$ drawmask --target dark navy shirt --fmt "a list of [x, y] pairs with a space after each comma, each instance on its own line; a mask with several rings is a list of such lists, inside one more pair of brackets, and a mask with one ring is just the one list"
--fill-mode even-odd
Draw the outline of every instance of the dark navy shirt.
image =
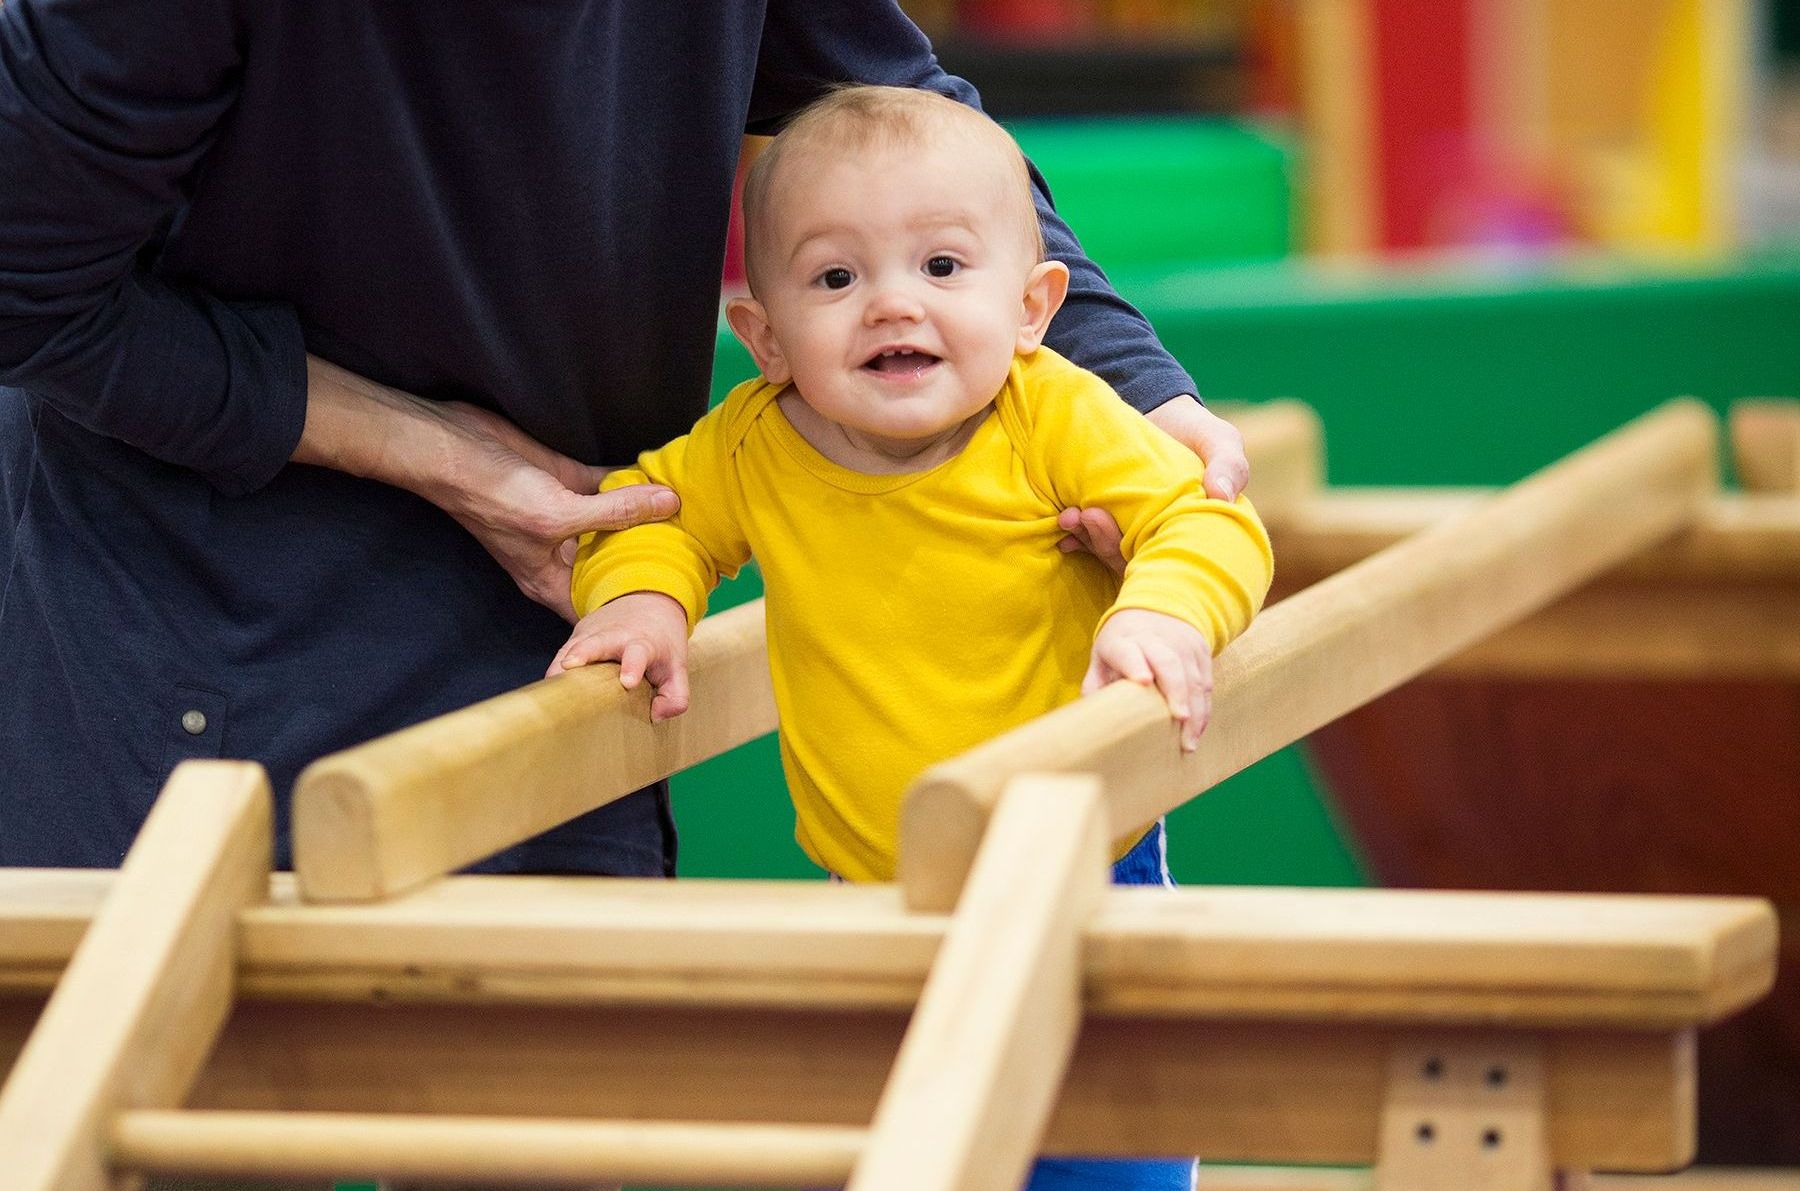
[[[686, 430], [706, 405], [730, 192], [742, 133], [767, 133], [833, 81], [922, 85], [975, 103], [969, 85], [941, 72], [923, 36], [886, 0], [9, 0], [0, 9], [0, 552], [0, 865], [117, 865], [171, 766], [187, 756], [249, 757], [267, 765], [281, 803], [300, 766], [319, 755], [534, 680], [567, 634], [557, 616], [529, 602], [469, 535], [431, 504], [395, 488], [288, 461], [303, 428], [305, 351], [426, 398], [470, 400], [501, 412], [545, 444], [589, 463], [619, 463]], [[1074, 287], [1050, 341], [1146, 410], [1193, 386], [1080, 251], [1040, 195], [1052, 250], [1073, 267]], [[636, 798], [575, 823], [518, 855], [518, 867], [660, 872], [662, 817], [652, 799]], [[278, 815], [278, 862], [287, 863], [286, 811]]]

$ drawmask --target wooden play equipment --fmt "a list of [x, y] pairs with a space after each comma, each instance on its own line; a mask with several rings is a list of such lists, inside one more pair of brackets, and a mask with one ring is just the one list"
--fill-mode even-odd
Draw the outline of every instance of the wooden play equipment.
[[[1196, 1154], [1215, 1160], [1369, 1165], [1381, 1191], [1457, 1186], [1543, 1190], [1592, 1170], [1656, 1172], [1682, 1168], [1693, 1155], [1694, 1032], [1762, 997], [1774, 976], [1775, 916], [1762, 900], [1363, 891], [1108, 888], [1105, 842], [1652, 547], [1714, 521], [1716, 425], [1701, 406], [1677, 401], [1510, 489], [1460, 509], [1273, 607], [1218, 661], [1214, 721], [1200, 752], [1182, 758], [1160, 699], [1118, 684], [925, 773], [909, 798], [898, 886], [443, 876], [461, 865], [773, 728], [759, 605], [704, 621], [692, 644], [694, 702], [684, 718], [651, 727], [644, 692], [622, 692], [605, 666], [537, 684], [317, 762], [295, 788], [296, 877], [269, 874], [269, 793], [256, 765], [198, 761], [178, 768], [120, 872], [0, 872], [0, 1045], [23, 1044], [0, 1099], [0, 1170], [18, 1191], [120, 1186], [140, 1172], [576, 1184], [598, 1180], [876, 1189], [1013, 1188], [1035, 1153]], [[1285, 405], [1246, 421], [1271, 522], [1315, 498], [1318, 437], [1306, 410]]]

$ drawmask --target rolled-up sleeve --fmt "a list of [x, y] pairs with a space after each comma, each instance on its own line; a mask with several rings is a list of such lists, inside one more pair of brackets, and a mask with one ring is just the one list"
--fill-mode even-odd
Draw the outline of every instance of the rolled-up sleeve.
[[180, 215], [209, 148], [236, 99], [243, 32], [225, 0], [8, 0], [0, 9], [0, 384], [29, 390], [84, 427], [131, 444], [162, 460], [197, 470], [226, 494], [242, 494], [265, 484], [293, 454], [306, 414], [304, 348], [296, 312], [286, 302], [230, 300], [157, 277], [147, 266], [161, 237]]
[[[787, 117], [834, 85], [848, 82], [919, 87], [980, 108], [978, 93], [970, 83], [943, 70], [924, 35], [892, 0], [769, 0], [747, 132], [772, 135]], [[1104, 378], [1128, 404], [1144, 413], [1181, 394], [1199, 395], [1191, 377], [1161, 346], [1147, 318], [1117, 294], [1099, 267], [1085, 256], [1074, 234], [1055, 211], [1046, 181], [1032, 166], [1036, 203], [1049, 255], [1070, 267], [1071, 281], [1067, 299], [1052, 324], [1046, 341], [1057, 351]]]

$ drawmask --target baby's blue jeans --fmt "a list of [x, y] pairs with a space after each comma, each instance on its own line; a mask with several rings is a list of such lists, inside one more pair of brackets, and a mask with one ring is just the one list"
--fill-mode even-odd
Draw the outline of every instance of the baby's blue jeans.
[[[1053, 1158], [1038, 1160], [1024, 1191], [1192, 1191], [1197, 1176], [1195, 1159], [1137, 1159]], [[1112, 880], [1115, 885], [1173, 885], [1166, 863], [1166, 830], [1160, 820], [1131, 851], [1113, 865]]]

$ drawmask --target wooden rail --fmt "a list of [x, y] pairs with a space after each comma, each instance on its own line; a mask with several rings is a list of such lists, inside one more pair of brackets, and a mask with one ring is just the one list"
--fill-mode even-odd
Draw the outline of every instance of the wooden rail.
[[[1747, 1006], [1768, 990], [1777, 939], [1773, 913], [1762, 899], [1215, 887], [1106, 890], [1083, 936], [1084, 1003], [1090, 1014], [1249, 1020], [1483, 1023], [1550, 1029], [1618, 1025], [1659, 1030], [1707, 1024]], [[238, 915], [238, 992], [252, 1000], [389, 1004], [736, 1006], [751, 1008], [910, 1010], [952, 921], [947, 915], [905, 912], [895, 886], [837, 886], [811, 882], [668, 881], [524, 877], [451, 877], [386, 903], [318, 906], [300, 902], [290, 878], [277, 874], [266, 901]], [[0, 870], [0, 996], [41, 997], [54, 985], [118, 875], [99, 870]]]
[[[1800, 675], [1800, 497], [1729, 494], [1713, 497], [1687, 529], [1620, 564], [1518, 623], [1483, 639], [1443, 663], [1442, 672], [1493, 677], [1516, 677], [1794, 680]], [[1291, 503], [1272, 530], [1279, 569], [1275, 599], [1299, 591], [1448, 517], [1464, 514], [1487, 495], [1477, 490], [1334, 489]]]
[[910, 906], [940, 910], [953, 905], [1001, 788], [1012, 775], [1033, 770], [1098, 772], [1106, 787], [1110, 831], [1117, 837], [1143, 825], [1246, 766], [1379, 695], [1691, 522], [1716, 488], [1718, 429], [1712, 414], [1696, 402], [1678, 400], [1659, 409], [1459, 516], [1452, 517], [1272, 607], [1217, 660], [1213, 717], [1200, 750], [1184, 757], [1178, 750], [1178, 730], [1153, 692], [1121, 682], [929, 770], [913, 787], [903, 813], [900, 874]]
[[296, 783], [293, 806], [295, 869], [306, 897], [326, 901], [379, 899], [442, 875], [775, 729], [776, 715], [767, 664], [761, 600], [703, 620], [691, 642], [689, 658], [693, 695], [686, 714], [658, 725], [649, 722], [649, 686], [626, 692], [617, 681], [617, 664], [596, 665], [521, 688], [319, 760], [305, 770]]

